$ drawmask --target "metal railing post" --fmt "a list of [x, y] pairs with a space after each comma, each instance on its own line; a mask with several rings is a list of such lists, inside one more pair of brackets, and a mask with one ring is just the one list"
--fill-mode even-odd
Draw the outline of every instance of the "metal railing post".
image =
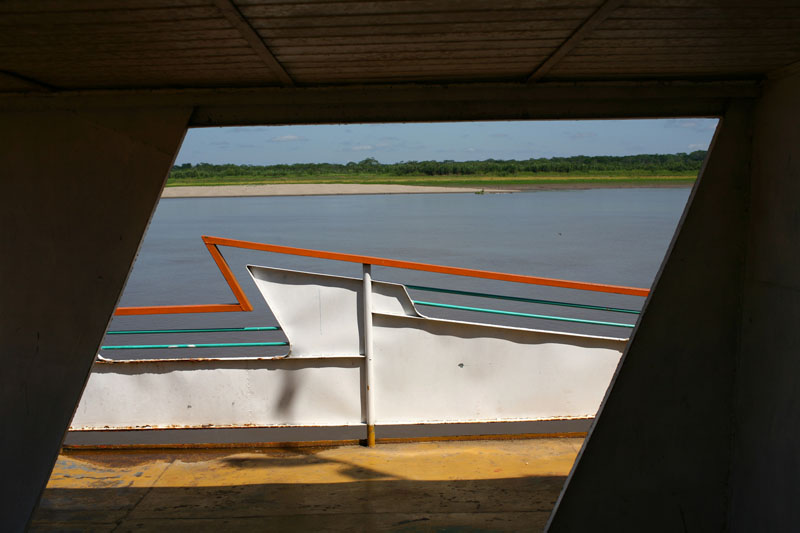
[[365, 385], [366, 389], [365, 393], [367, 434], [367, 445], [374, 448], [376, 443], [375, 434], [374, 386], [373, 355], [372, 292], [371, 265], [363, 262], [363, 306], [364, 310], [363, 323], [364, 357], [365, 355]]

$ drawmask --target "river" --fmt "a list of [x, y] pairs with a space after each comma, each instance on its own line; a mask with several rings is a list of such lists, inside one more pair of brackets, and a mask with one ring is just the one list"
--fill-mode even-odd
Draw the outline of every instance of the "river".
[[[454, 266], [619, 285], [651, 287], [689, 195], [689, 188], [637, 188], [535, 191], [506, 194], [435, 194], [161, 199], [119, 304], [124, 306], [229, 303], [234, 300], [199, 237], [205, 235]], [[254, 312], [114, 318], [110, 329], [190, 328], [271, 325], [277, 324], [245, 270], [246, 263], [360, 277], [361, 265], [224, 248], [221, 249], [256, 308]], [[644, 303], [641, 298], [514, 284], [382, 268], [373, 269], [374, 279], [525, 297], [638, 308]], [[596, 320], [634, 323], [636, 315], [611, 313], [417, 292], [411, 294], [416, 299], [539, 314], [566, 316]], [[621, 337], [630, 335], [630, 329], [426, 308], [419, 308], [424, 314], [462, 320]], [[281, 341], [280, 333], [261, 332], [243, 334], [107, 335], [105, 345]], [[228, 349], [103, 350], [104, 357], [120, 358], [259, 355], [281, 353], [285, 348]]]

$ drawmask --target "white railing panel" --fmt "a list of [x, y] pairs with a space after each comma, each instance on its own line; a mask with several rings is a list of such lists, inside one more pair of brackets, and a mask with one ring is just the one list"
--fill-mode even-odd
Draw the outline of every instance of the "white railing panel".
[[626, 340], [511, 328], [433, 319], [374, 314], [374, 330], [376, 415], [378, 424], [397, 424], [439, 422], [533, 420], [594, 417], [626, 344]]
[[223, 427], [258, 426], [354, 425], [362, 423], [361, 359], [329, 359], [325, 360], [243, 360], [227, 361], [223, 360], [116, 363], [99, 363], [95, 365], [72, 423], [71, 429], [93, 429], [150, 427], [167, 428], [216, 426]]

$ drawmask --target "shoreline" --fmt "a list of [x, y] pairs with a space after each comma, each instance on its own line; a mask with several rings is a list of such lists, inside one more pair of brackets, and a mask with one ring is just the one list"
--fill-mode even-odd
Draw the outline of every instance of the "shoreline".
[[504, 194], [528, 191], [567, 190], [581, 190], [607, 188], [679, 188], [692, 187], [693, 183], [658, 182], [654, 181], [643, 183], [573, 183], [527, 184], [510, 187], [479, 187], [427, 186], [380, 184], [313, 184], [309, 183], [295, 184], [222, 185], [206, 186], [188, 186], [164, 187], [160, 198], [202, 198], [225, 197], [294, 196], [353, 195], [388, 194], [482, 194]]
[[[196, 186], [164, 187], [161, 198], [233, 197], [266, 196], [307, 196], [340, 195], [399, 194], [441, 194], [464, 193], [479, 193], [482, 188], [465, 187], [417, 186], [382, 184], [274, 184], [240, 185]], [[490, 192], [503, 193], [519, 192], [515, 189], [497, 189]]]

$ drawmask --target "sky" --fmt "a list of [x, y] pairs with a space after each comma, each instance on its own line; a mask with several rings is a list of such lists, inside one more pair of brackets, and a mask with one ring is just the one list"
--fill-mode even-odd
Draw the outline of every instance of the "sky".
[[581, 155], [628, 155], [656, 153], [677, 153], [708, 149], [718, 119], [686, 119], [561, 121], [544, 121], [364, 124], [210, 128], [189, 129], [175, 164], [204, 162], [218, 164], [228, 163], [258, 165], [302, 163], [347, 163], [372, 157], [383, 163], [418, 160], [450, 160], [521, 159]]

